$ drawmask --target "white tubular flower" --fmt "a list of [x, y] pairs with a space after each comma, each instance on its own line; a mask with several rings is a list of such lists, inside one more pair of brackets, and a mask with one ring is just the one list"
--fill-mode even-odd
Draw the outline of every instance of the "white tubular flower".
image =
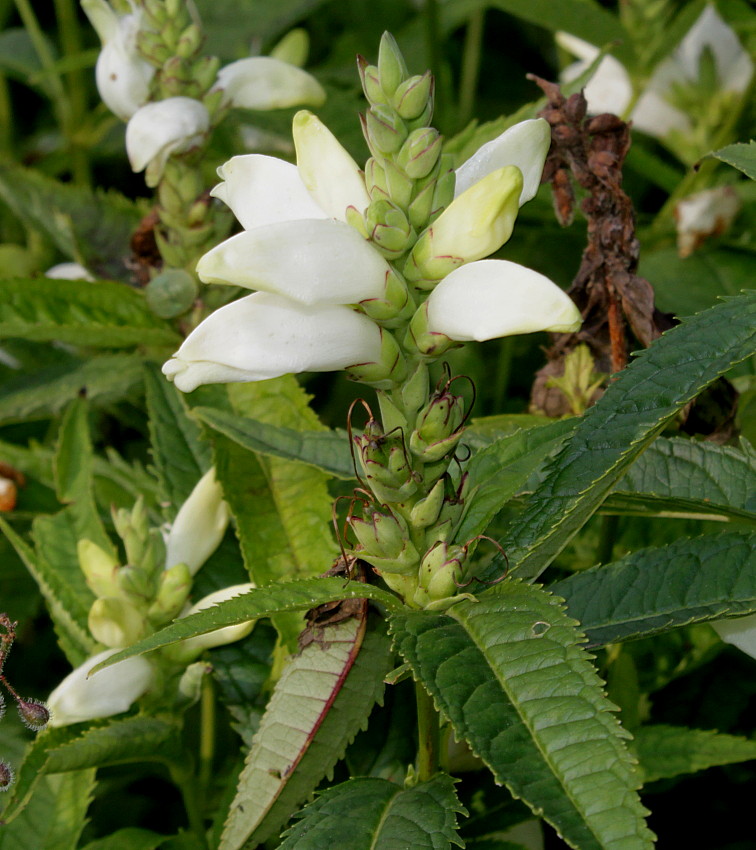
[[756, 660], [756, 613], [742, 617], [719, 620], [710, 624], [724, 642], [734, 645], [743, 652]]
[[80, 280], [94, 281], [95, 279], [87, 269], [80, 264], [75, 262], [65, 262], [56, 265], [48, 269], [44, 274], [45, 277], [57, 279]]
[[223, 499], [222, 489], [215, 475], [215, 468], [211, 467], [202, 477], [178, 512], [166, 540], [166, 553], [165, 570], [182, 563], [187, 565], [193, 576], [212, 554], [220, 543], [227, 527], [230, 515], [228, 506]]
[[138, 172], [146, 169], [145, 181], [149, 187], [157, 186], [168, 158], [171, 154], [184, 152], [201, 143], [209, 128], [210, 120], [208, 111], [200, 101], [186, 97], [173, 97], [161, 101], [149, 103], [139, 109], [129, 121], [126, 131], [126, 150], [132, 170]]
[[[171, 653], [172, 659], [186, 663], [193, 660], [204, 650], [234, 642], [247, 636], [252, 630], [257, 620], [250, 620], [239, 624], [228, 626], [187, 639], [178, 644]], [[254, 583], [243, 583], [224, 588], [207, 595], [198, 602], [184, 611], [179, 619], [212, 607], [224, 601], [241, 595], [256, 587]]]
[[128, 121], [131, 117], [148, 99], [150, 83], [155, 71], [154, 67], [141, 57], [137, 49], [137, 38], [142, 18], [142, 11], [134, 7], [132, 13], [127, 15], [118, 15], [105, 0], [81, 0], [82, 8], [97, 32], [103, 46], [96, 64], [96, 84], [101, 98], [111, 111], [124, 121]]
[[[707, 6], [672, 55], [657, 66], [645, 91], [641, 93], [630, 116], [635, 127], [657, 138], [664, 138], [672, 131], [689, 132], [693, 126], [685, 113], [668, 102], [667, 97], [675, 86], [681, 84], [694, 84], [699, 75], [699, 66], [703, 52], [708, 49], [714, 55], [720, 88], [724, 92], [742, 93], [748, 87], [753, 73], [753, 62], [740, 44], [734, 32], [722, 19], [712, 4]], [[629, 75], [620, 62], [608, 55], [601, 62], [584, 91], [590, 113], [612, 112], [623, 116], [633, 100], [633, 87]], [[556, 37], [562, 47], [577, 56], [580, 61], [564, 69], [563, 80], [569, 81], [578, 77], [599, 54], [598, 48], [574, 36], [559, 32]]]
[[244, 297], [215, 311], [190, 334], [174, 357], [163, 366], [163, 372], [181, 391], [190, 392], [201, 384], [223, 382], [256, 381], [304, 371], [331, 371], [379, 361], [381, 357], [381, 331], [372, 321], [344, 306], [306, 306], [281, 296], [260, 292]]
[[538, 190], [545, 161], [549, 150], [551, 139], [550, 127], [544, 119], [539, 118], [520, 122], [510, 127], [495, 139], [481, 146], [476, 153], [456, 169], [455, 198], [463, 193], [494, 171], [506, 166], [516, 166], [520, 171], [524, 180], [519, 200], [519, 206], [532, 199]]
[[102, 670], [87, 679], [89, 671], [98, 664], [116, 653], [119, 649], [107, 649], [84, 662], [65, 678], [52, 693], [46, 703], [51, 714], [49, 726], [63, 726], [103, 717], [108, 717], [125, 711], [150, 688], [153, 680], [153, 670], [151, 664], [142, 656], [132, 657]]
[[308, 73], [299, 68], [280, 59], [271, 57], [252, 57], [242, 59], [225, 66], [219, 71], [214, 90], [223, 90], [225, 102], [233, 107], [260, 110], [280, 109], [299, 105], [320, 106], [325, 102], [326, 94], [319, 82]]
[[453, 340], [462, 341], [483, 341], [495, 338], [538, 331], [567, 332], [577, 331], [581, 323], [580, 312], [567, 294], [545, 276], [510, 261], [498, 260], [481, 260], [454, 271], [443, 279], [432, 292], [427, 301], [427, 330], [432, 333], [441, 333]]

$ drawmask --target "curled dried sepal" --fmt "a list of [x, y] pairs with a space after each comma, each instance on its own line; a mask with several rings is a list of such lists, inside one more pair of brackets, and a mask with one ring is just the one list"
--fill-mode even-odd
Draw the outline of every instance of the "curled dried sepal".
[[32, 731], [37, 732], [46, 728], [50, 718], [50, 712], [44, 703], [36, 699], [24, 700], [20, 698], [17, 701], [18, 713], [23, 723]]
[[12, 785], [14, 781], [14, 772], [11, 766], [6, 761], [0, 761], [0, 792], [7, 791]]

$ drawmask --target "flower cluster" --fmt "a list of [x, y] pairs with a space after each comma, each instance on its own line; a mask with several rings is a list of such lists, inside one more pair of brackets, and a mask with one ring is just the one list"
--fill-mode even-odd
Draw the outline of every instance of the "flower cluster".
[[114, 554], [91, 540], [83, 539], [78, 542], [79, 562], [87, 583], [96, 598], [89, 611], [88, 625], [90, 634], [103, 649], [88, 659], [65, 678], [49, 697], [51, 725], [60, 726], [113, 715], [125, 711], [152, 688], [157, 678], [157, 666], [161, 661], [176, 668], [186, 666], [205, 649], [237, 640], [252, 630], [253, 622], [214, 631], [168, 649], [158, 658], [133, 657], [90, 675], [91, 670], [114, 654], [172, 621], [247, 591], [252, 584], [236, 585], [209, 595], [190, 607], [188, 602], [193, 576], [219, 545], [230, 517], [212, 468], [198, 483], [179, 511], [165, 540], [158, 529], [149, 529], [145, 508], [139, 501], [132, 511], [118, 511], [114, 517], [116, 528], [124, 543], [128, 564], [121, 567]]

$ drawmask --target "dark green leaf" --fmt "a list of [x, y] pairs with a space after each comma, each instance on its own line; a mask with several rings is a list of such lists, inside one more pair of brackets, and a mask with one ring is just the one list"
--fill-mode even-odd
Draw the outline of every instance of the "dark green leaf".
[[426, 848], [430, 850], [449, 850], [453, 845], [464, 846], [456, 834], [457, 813], [465, 813], [454, 792], [454, 781], [447, 775], [437, 775], [428, 781], [406, 788], [384, 779], [372, 778], [357, 778], [328, 789], [298, 814], [301, 819], [287, 834], [280, 850], [321, 850], [326, 847], [348, 847], [352, 850], [394, 850], [399, 847]]
[[716, 307], [695, 316], [669, 331], [643, 352], [610, 384], [602, 398], [581, 417], [573, 434], [550, 464], [544, 481], [525, 509], [513, 522], [502, 544], [514, 569], [523, 577], [535, 577], [548, 565], [596, 510], [633, 461], [653, 440], [669, 420], [704, 388], [738, 362], [751, 355], [756, 347], [756, 291], [725, 300]]
[[665, 547], [643, 549], [628, 555], [615, 563], [581, 572], [550, 586], [550, 590], [567, 601], [569, 614], [580, 621], [592, 645], [599, 645], [642, 637], [691, 623], [756, 612], [756, 533], [732, 531], [677, 541]]
[[81, 850], [156, 850], [165, 842], [166, 836], [148, 830], [135, 827], [128, 827], [119, 830], [109, 835], [86, 844]]
[[617, 709], [605, 698], [601, 680], [580, 644], [582, 637], [562, 610], [561, 601], [537, 587], [509, 579], [481, 595], [477, 601], [460, 601], [443, 614], [428, 612], [393, 612], [390, 621], [396, 647], [454, 727], [456, 736], [469, 742], [472, 750], [488, 764], [497, 780], [553, 825], [570, 844], [583, 850], [611, 850], [615, 848], [651, 848], [652, 838], [643, 821], [644, 810], [635, 792], [639, 782], [623, 740], [628, 737], [612, 712]]
[[752, 140], [748, 143], [740, 143], [732, 144], [710, 154], [745, 173], [751, 180], [756, 180], [756, 141]]

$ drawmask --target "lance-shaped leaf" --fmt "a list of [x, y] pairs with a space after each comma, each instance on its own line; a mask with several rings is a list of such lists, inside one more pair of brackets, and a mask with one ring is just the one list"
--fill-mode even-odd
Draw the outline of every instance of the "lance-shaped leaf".
[[634, 734], [633, 749], [638, 758], [644, 784], [664, 778], [669, 778], [717, 766], [756, 759], [756, 742], [743, 737], [704, 730], [661, 725], [641, 726]]
[[629, 737], [612, 713], [617, 709], [604, 697], [603, 685], [581, 644], [583, 637], [563, 611], [562, 601], [538, 587], [509, 580], [482, 594], [476, 602], [462, 600], [443, 614], [431, 612], [394, 613], [390, 621], [396, 647], [413, 668], [414, 675], [432, 695], [439, 709], [449, 718], [459, 739], [464, 738], [491, 769], [496, 779], [553, 825], [568, 844], [581, 850], [641, 850], [652, 847], [652, 835], [644, 824], [644, 809], [635, 792], [640, 782], [624, 740]]
[[210, 427], [246, 449], [265, 455], [284, 459], [300, 461], [338, 478], [353, 479], [355, 475], [346, 432], [338, 430], [332, 431], [296, 430], [292, 428], [267, 424], [254, 419], [242, 418], [235, 414], [211, 408], [196, 407], [191, 414]]
[[384, 687], [383, 678], [392, 665], [388, 639], [380, 628], [366, 630], [367, 619], [363, 608], [361, 616], [343, 621], [323, 630], [320, 636], [289, 662], [275, 688], [239, 778], [238, 789], [222, 834], [219, 850], [236, 850], [255, 847], [274, 834], [333, 767], [357, 732], [366, 725], [366, 719], [375, 702], [381, 699]]
[[371, 599], [391, 608], [399, 608], [402, 604], [396, 596], [378, 587], [354, 581], [348, 583], [342, 578], [311, 578], [279, 583], [255, 589], [179, 620], [112, 656], [92, 670], [94, 672], [124, 659], [224, 627], [285, 612], [302, 611], [330, 602], [351, 599]]
[[638, 459], [620, 481], [602, 507], [602, 511], [643, 514], [684, 515], [695, 514], [701, 518], [725, 520], [730, 519], [749, 519], [756, 522], [756, 455], [728, 446], [677, 438], [658, 438]]
[[669, 331], [636, 358], [608, 388], [602, 398], [582, 416], [573, 434], [550, 464], [545, 480], [526, 508], [512, 524], [507, 538], [501, 542], [513, 567], [521, 577], [535, 577], [550, 563], [594, 512], [637, 456], [651, 443], [668, 421], [706, 386], [756, 350], [756, 291], [726, 299], [717, 306], [695, 316]]
[[551, 585], [549, 589], [566, 600], [570, 615], [578, 619], [592, 646], [643, 637], [692, 623], [732, 616], [740, 616], [756, 612], [756, 532], [732, 531], [676, 541], [668, 546], [638, 550], [612, 564], [595, 567]]
[[392, 850], [399, 847], [451, 850], [452, 845], [464, 846], [456, 832], [458, 813], [467, 814], [456, 797], [452, 777], [440, 774], [428, 781], [406, 788], [384, 779], [374, 778], [356, 778], [326, 790], [296, 816], [302, 819], [288, 831], [280, 850], [320, 850], [327, 847], [347, 847], [351, 850]]

